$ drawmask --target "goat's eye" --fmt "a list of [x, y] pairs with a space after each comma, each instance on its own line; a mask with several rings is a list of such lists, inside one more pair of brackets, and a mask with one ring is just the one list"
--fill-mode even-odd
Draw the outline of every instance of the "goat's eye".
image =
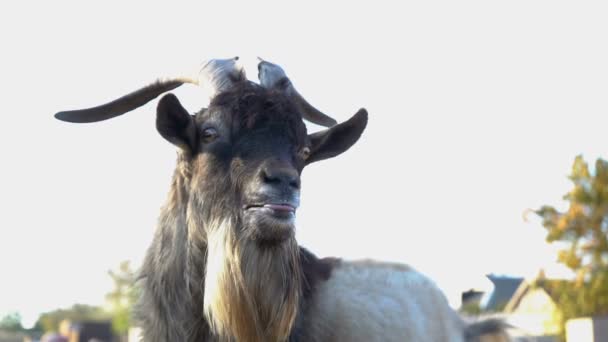
[[308, 159], [310, 155], [311, 152], [309, 147], [303, 147], [299, 152], [299, 156], [304, 160]]
[[208, 143], [213, 141], [219, 137], [219, 133], [216, 129], [212, 127], [208, 127], [208, 128], [203, 129], [201, 134], [203, 142]]

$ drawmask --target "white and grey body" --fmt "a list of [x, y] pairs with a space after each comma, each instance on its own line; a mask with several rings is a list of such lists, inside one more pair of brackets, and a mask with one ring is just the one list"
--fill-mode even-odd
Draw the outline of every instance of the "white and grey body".
[[338, 266], [333, 270], [331, 278], [326, 282], [320, 285], [314, 301], [311, 328], [315, 335], [321, 337], [318, 341], [386, 341], [440, 341], [461, 342], [464, 338], [464, 326], [458, 316], [449, 306], [443, 295], [433, 282], [418, 272], [405, 266], [368, 262], [348, 262]]
[[[303, 341], [320, 342], [330, 341], [341, 342], [401, 342], [405, 341], [448, 342], [482, 341], [476, 331], [481, 325], [468, 326], [463, 320], [449, 305], [442, 291], [426, 276], [406, 265], [365, 260], [366, 261], [347, 261], [339, 263], [332, 269], [331, 277], [326, 281], [319, 283], [317, 290], [312, 299], [310, 313], [306, 320], [308, 324]], [[494, 331], [486, 336], [494, 341], [509, 341], [506, 333]], [[485, 322], [491, 330], [501, 325], [500, 321]], [[466, 335], [472, 335], [468, 340]]]

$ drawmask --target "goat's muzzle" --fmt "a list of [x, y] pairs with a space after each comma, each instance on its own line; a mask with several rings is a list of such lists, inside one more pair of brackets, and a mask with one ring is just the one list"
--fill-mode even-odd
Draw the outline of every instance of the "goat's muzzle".
[[299, 205], [300, 189], [300, 177], [296, 170], [283, 164], [266, 162], [261, 166], [255, 181], [251, 185], [245, 197], [243, 208], [243, 216], [247, 229], [256, 240], [271, 242], [280, 242], [294, 235], [296, 211]]

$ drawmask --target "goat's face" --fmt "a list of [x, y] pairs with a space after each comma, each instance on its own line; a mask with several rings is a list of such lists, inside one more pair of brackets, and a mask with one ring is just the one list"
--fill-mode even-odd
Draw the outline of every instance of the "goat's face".
[[157, 127], [161, 135], [181, 148], [184, 162], [188, 164], [191, 171], [189, 208], [188, 212], [203, 219], [207, 217], [229, 217], [239, 223], [232, 226], [240, 231], [234, 232], [239, 239], [244, 238], [255, 241], [261, 246], [272, 246], [294, 237], [294, 221], [300, 198], [300, 176], [304, 166], [311, 162], [331, 157], [341, 153], [350, 147], [358, 139], [366, 124], [366, 112], [360, 111], [349, 121], [319, 133], [308, 135], [301, 114], [290, 98], [279, 92], [269, 90], [251, 83], [246, 83], [241, 86], [216, 96], [207, 109], [193, 116], [189, 115], [173, 95], [166, 95], [159, 103], [157, 114]]
[[299, 205], [300, 193], [300, 174], [304, 166], [306, 156], [304, 151], [309, 150], [305, 125], [297, 112], [284, 96], [271, 93], [259, 87], [244, 87], [229, 93], [225, 93], [215, 98], [210, 108], [196, 117], [195, 122], [199, 135], [197, 152], [194, 158], [195, 170], [204, 172], [194, 173], [198, 186], [191, 188], [194, 194], [208, 198], [231, 197], [224, 212], [231, 212], [241, 224], [237, 225], [241, 230], [237, 234], [265, 244], [275, 244], [293, 236], [295, 212]]

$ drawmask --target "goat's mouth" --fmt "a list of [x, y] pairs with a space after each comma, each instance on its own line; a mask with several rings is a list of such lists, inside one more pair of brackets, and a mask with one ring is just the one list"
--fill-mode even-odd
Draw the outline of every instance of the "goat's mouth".
[[279, 218], [290, 219], [295, 217], [295, 213], [297, 208], [295, 205], [288, 203], [261, 203], [259, 204], [249, 204], [244, 206], [245, 212], [250, 213], [256, 213], [270, 215], [274, 217]]
[[292, 203], [279, 202], [277, 203], [262, 203], [248, 204], [243, 207], [244, 211], [244, 222], [253, 239], [266, 244], [273, 244], [280, 243], [294, 237], [295, 225], [295, 214], [297, 206]]

